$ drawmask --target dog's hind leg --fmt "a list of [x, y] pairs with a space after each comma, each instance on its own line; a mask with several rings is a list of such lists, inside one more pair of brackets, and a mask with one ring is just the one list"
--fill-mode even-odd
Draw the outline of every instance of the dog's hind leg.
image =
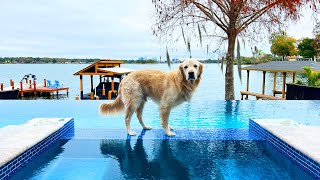
[[139, 122], [143, 128], [145, 130], [149, 130], [153, 128], [150, 126], [146, 126], [143, 121], [142, 116], [144, 106], [145, 102], [146, 101], [142, 101], [140, 105], [136, 111], [137, 119], [138, 117]]
[[128, 134], [132, 136], [135, 136], [136, 134], [135, 132], [131, 130], [130, 124], [132, 116], [134, 112], [135, 111], [131, 108], [133, 107], [131, 107], [130, 106], [126, 108], [125, 113], [125, 123], [127, 131]]
[[164, 129], [165, 132], [167, 136], [173, 136], [177, 135], [173, 132], [171, 132], [171, 129], [169, 125], [168, 125], [170, 110], [171, 112], [171, 107], [170, 107], [167, 105], [160, 105], [160, 110], [161, 124]]

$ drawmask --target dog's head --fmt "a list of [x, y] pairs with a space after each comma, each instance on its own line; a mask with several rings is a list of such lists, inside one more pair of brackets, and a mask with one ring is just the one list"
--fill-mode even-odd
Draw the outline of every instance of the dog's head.
[[198, 61], [194, 59], [190, 58], [191, 59], [187, 59], [180, 64], [179, 66], [179, 70], [182, 75], [185, 81], [186, 80], [197, 80], [201, 78], [202, 73], [203, 69], [203, 65]]

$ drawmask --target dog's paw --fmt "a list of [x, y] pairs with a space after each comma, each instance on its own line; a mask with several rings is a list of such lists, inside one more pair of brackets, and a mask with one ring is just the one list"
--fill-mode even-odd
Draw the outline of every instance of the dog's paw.
[[136, 132], [132, 131], [128, 131], [128, 134], [131, 136], [136, 136]]
[[168, 126], [170, 130], [174, 130], [175, 129], [171, 126]]
[[146, 126], [142, 128], [145, 130], [151, 130], [153, 128], [150, 126]]
[[169, 136], [175, 136], [176, 134], [175, 133], [170, 131], [166, 131], [166, 135]]

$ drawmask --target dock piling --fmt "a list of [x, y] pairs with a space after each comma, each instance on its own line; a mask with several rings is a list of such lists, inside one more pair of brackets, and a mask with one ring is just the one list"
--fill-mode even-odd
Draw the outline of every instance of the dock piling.
[[90, 94], [90, 99], [93, 100], [94, 98], [94, 93], [92, 91]]
[[23, 82], [21, 80], [20, 85], [20, 94], [22, 98], [24, 96], [23, 91]]
[[36, 84], [36, 80], [32, 81], [34, 82], [34, 95], [36, 96], [37, 95]]
[[83, 82], [82, 78], [83, 78], [81, 74], [80, 77], [80, 98], [83, 99]]
[[93, 75], [90, 75], [90, 80], [91, 84], [90, 82], [91, 86], [91, 92], [94, 93], [93, 82]]
[[102, 92], [102, 96], [105, 96], [105, 84], [103, 84]]
[[0, 90], [3, 91], [4, 86], [2, 82], [0, 85]]

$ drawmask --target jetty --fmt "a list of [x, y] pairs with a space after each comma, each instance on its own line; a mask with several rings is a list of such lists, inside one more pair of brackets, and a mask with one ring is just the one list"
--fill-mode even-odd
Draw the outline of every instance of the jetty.
[[[36, 78], [35, 75], [25, 75], [19, 83], [15, 83], [11, 78], [10, 81], [9, 86], [5, 87], [3, 83], [0, 83], [0, 99], [16, 99], [20, 98], [22, 99], [30, 97], [50, 97], [54, 96], [55, 93], [57, 97], [58, 98], [60, 90], [61, 91], [66, 91], [66, 95], [68, 96], [69, 92], [69, 87], [65, 87], [62, 85], [60, 85], [59, 81], [57, 81], [53, 84], [52, 85], [50, 80], [43, 79], [43, 84], [37, 84]], [[30, 79], [29, 81], [29, 76], [31, 76], [32, 80]]]

